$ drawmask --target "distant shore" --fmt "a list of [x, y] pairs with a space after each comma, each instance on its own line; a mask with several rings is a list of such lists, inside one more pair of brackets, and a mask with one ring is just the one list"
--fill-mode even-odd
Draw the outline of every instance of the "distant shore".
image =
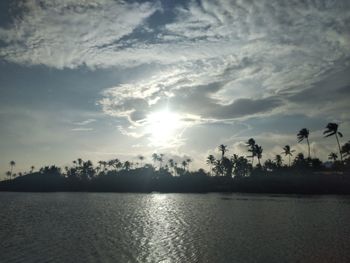
[[223, 176], [208, 176], [204, 171], [190, 172], [180, 176], [173, 176], [163, 171], [156, 171], [149, 169], [140, 168], [126, 172], [117, 172], [105, 174], [91, 179], [71, 178], [66, 177], [60, 174], [46, 174], [37, 172], [18, 177], [12, 180], [0, 181], [0, 191], [33, 192], [122, 192], [145, 193], [155, 192], [172, 193], [198, 193], [221, 192], [262, 193], [279, 194], [350, 194], [350, 174], [328, 173], [283, 174], [258, 172], [248, 177], [240, 177], [230, 178]]

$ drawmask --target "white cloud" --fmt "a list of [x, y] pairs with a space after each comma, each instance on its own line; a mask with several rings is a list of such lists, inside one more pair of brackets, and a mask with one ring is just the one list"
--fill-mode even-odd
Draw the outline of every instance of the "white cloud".
[[[330, 118], [339, 115], [343, 121], [349, 117], [339, 111], [348, 108], [346, 101], [349, 95], [337, 93], [331, 100], [339, 100], [336, 106], [329, 100], [312, 99], [317, 95], [325, 97], [328, 91], [349, 84], [348, 74], [350, 51], [350, 2], [346, 0], [332, 1], [281, 1], [277, 0], [245, 1], [214, 0], [190, 1], [185, 6], [177, 5], [172, 23], [155, 25], [153, 29], [147, 19], [161, 10], [161, 4], [157, 2], [134, 3], [108, 0], [82, 1], [65, 0], [45, 1], [28, 0], [22, 1], [25, 12], [8, 28], [0, 28], [0, 39], [7, 44], [0, 51], [0, 56], [8, 61], [28, 65], [44, 65], [57, 68], [74, 68], [84, 65], [94, 68], [119, 66], [132, 68], [142, 64], [159, 64], [160, 70], [137, 81], [132, 80], [105, 90], [99, 103], [106, 114], [129, 119], [129, 123], [118, 128], [122, 134], [138, 138], [145, 136], [144, 127], [149, 113], [169, 107], [180, 114], [191, 125], [206, 122], [223, 121], [279, 113], [321, 115], [327, 112], [331, 114]], [[335, 81], [321, 85], [332, 76], [345, 80], [332, 87]], [[143, 29], [142, 34], [138, 34], [137, 29]]]
[[90, 124], [96, 121], [96, 119], [88, 119], [86, 120], [77, 122], [73, 122], [74, 125], [83, 126]]
[[[141, 25], [144, 20], [157, 10], [158, 6], [157, 2], [129, 3], [125, 1], [101, 0], [94, 0], [90, 1], [84, 0], [77, 1], [67, 0], [52, 0], [48, 1], [30, 0], [22, 0], [20, 4], [23, 14], [15, 20], [14, 25], [8, 29], [0, 28], [0, 39], [9, 45], [2, 49], [0, 55], [9, 61], [23, 64], [36, 65], [41, 64], [58, 68], [74, 68], [83, 65], [94, 67], [105, 66], [110, 60], [110, 51], [119, 48], [119, 40], [133, 32], [134, 29]], [[119, 63], [115, 59], [113, 63]]]
[[72, 128], [71, 131], [79, 132], [80, 131], [93, 131], [93, 128]]

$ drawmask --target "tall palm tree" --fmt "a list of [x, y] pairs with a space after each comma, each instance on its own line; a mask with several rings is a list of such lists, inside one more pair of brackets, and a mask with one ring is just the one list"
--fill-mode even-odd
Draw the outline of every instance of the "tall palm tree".
[[16, 162], [12, 160], [13, 161], [10, 161], [9, 165], [10, 163], [10, 169], [11, 177], [12, 179], [13, 171], [13, 170], [16, 164]]
[[33, 166], [32, 164], [30, 172], [33, 173], [33, 172], [35, 168], [34, 164]]
[[263, 148], [260, 146], [256, 144], [255, 143], [254, 152], [258, 159], [259, 165], [261, 165], [260, 158], [261, 160], [262, 156]]
[[330, 160], [334, 160], [332, 161], [335, 162], [337, 160], [338, 156], [336, 153], [332, 152], [328, 155], [328, 159]]
[[183, 160], [181, 164], [182, 164], [184, 170], [185, 172], [187, 164], [186, 160]]
[[187, 169], [189, 172], [190, 164], [192, 161], [192, 159], [191, 158], [187, 158], [186, 160], [187, 164]]
[[337, 142], [340, 155], [340, 158], [343, 163], [343, 158], [340, 145], [338, 136], [341, 137], [343, 137], [343, 134], [340, 132], [338, 130], [339, 125], [335, 123], [328, 123], [326, 127], [326, 129], [323, 134], [325, 134], [325, 137], [329, 137], [333, 135], [335, 135]]
[[207, 158], [206, 162], [210, 167], [210, 173], [212, 176], [213, 166], [215, 162], [215, 157], [213, 155], [209, 155]]
[[222, 155], [222, 160], [224, 157], [224, 155], [228, 150], [226, 145], [221, 144], [218, 148]]
[[142, 168], [143, 164], [143, 160], [146, 158], [144, 156], [140, 155], [139, 154], [138, 159], [139, 159], [141, 164], [140, 165]]
[[293, 154], [292, 153], [296, 151], [294, 150], [292, 150], [289, 145], [287, 145], [283, 148], [284, 152], [282, 152], [282, 154], [284, 153], [286, 157], [288, 154], [289, 158], [289, 167], [291, 162], [290, 158]]
[[298, 140], [298, 144], [299, 143], [305, 139], [306, 139], [308, 147], [308, 156], [309, 160], [311, 158], [310, 151], [309, 134], [309, 130], [305, 128], [301, 129], [297, 135]]
[[255, 147], [256, 143], [254, 139], [252, 138], [251, 138], [246, 142], [246, 146], [248, 147], [248, 152], [251, 152], [251, 156], [247, 156], [250, 157], [252, 158], [252, 167], [254, 162], [254, 157], [256, 156], [255, 151]]

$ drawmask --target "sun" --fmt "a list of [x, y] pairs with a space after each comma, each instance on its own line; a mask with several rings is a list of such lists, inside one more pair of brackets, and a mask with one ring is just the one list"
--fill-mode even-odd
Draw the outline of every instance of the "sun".
[[169, 146], [175, 142], [178, 137], [178, 131], [182, 128], [182, 124], [180, 120], [180, 116], [177, 114], [168, 110], [164, 110], [162, 111], [155, 112], [148, 115], [146, 121], [146, 131], [150, 136], [150, 140], [152, 145], [157, 146], [165, 146], [163, 147]]

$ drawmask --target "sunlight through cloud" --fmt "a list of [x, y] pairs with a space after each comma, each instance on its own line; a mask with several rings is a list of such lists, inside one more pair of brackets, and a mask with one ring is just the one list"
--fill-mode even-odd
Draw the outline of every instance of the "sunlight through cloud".
[[180, 116], [177, 114], [168, 110], [161, 111], [152, 113], [147, 116], [145, 129], [146, 133], [150, 134], [150, 141], [153, 146], [157, 146], [164, 147], [171, 146], [176, 141], [179, 130], [184, 127], [182, 123], [181, 124]]

